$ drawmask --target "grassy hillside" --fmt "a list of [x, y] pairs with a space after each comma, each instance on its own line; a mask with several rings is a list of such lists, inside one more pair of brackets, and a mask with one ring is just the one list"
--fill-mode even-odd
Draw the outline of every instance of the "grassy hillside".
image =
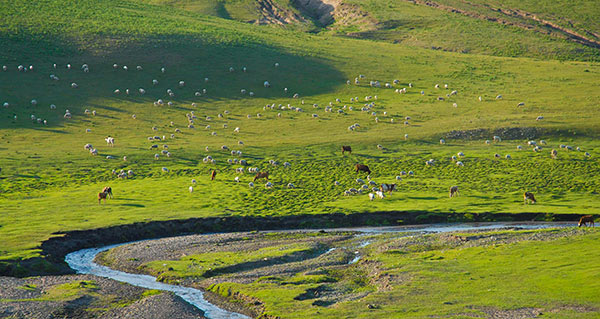
[[[494, 1], [440, 1], [430, 2], [436, 6], [427, 6], [425, 2], [393, 1], [367, 0], [369, 1], [347, 0], [347, 2], [359, 7], [377, 20], [378, 24], [373, 30], [353, 33], [352, 26], [333, 26], [340, 32], [349, 32], [355, 36], [426, 48], [448, 51], [515, 57], [521, 56], [546, 59], [585, 60], [599, 60], [598, 49], [586, 46], [567, 40], [563, 33], [557, 32], [530, 18], [523, 18], [498, 12], [496, 8], [505, 8], [511, 10], [526, 10], [535, 14], [545, 12], [541, 17], [587, 36], [598, 41], [598, 26], [593, 22], [600, 12], [596, 2], [591, 1], [582, 6], [573, 6], [564, 1], [515, 1], [498, 3]], [[574, 26], [564, 21], [576, 21]], [[559, 8], [571, 8], [560, 12]]]
[[[125, 0], [87, 1], [3, 1], [0, 8], [6, 18], [0, 22], [0, 63], [9, 69], [0, 73], [0, 103], [10, 103], [0, 109], [0, 235], [0, 261], [36, 257], [38, 244], [54, 232], [144, 221], [233, 214], [262, 215], [400, 210], [487, 212], [600, 213], [598, 159], [600, 127], [598, 106], [599, 64], [592, 62], [537, 61], [525, 58], [505, 58], [434, 51], [405, 46], [246, 24], [181, 9]], [[384, 200], [369, 202], [367, 195], [343, 196], [345, 190], [362, 186], [354, 180], [367, 177], [352, 170], [355, 163], [369, 164], [375, 182], [399, 183], [399, 191]], [[274, 189], [265, 189], [263, 180], [250, 189], [251, 173], [235, 174], [237, 166], [226, 162], [233, 158], [248, 160], [248, 166], [271, 172]], [[493, 132], [508, 127], [535, 128], [535, 140], [547, 140], [540, 153], [532, 152], [525, 136]], [[449, 131], [489, 130], [471, 140], [448, 138]], [[96, 194], [106, 185], [112, 186], [116, 198], [100, 205]], [[534, 191], [540, 202], [524, 207], [521, 193], [526, 190]], [[369, 87], [369, 79], [391, 83], [395, 78], [401, 82], [390, 89]], [[449, 200], [446, 189], [459, 184], [462, 197]], [[362, 113], [365, 96], [375, 96], [373, 109]], [[133, 170], [133, 177], [119, 180], [111, 171]], [[462, 150], [464, 167], [458, 167], [450, 158]], [[353, 155], [340, 156], [340, 145], [353, 145]], [[499, 133], [505, 140], [488, 145], [483, 141]], [[244, 152], [240, 157], [220, 150], [222, 145]], [[94, 157], [82, 147], [91, 142], [100, 155]], [[367, 77], [357, 85], [346, 85], [361, 73]], [[196, 117], [192, 130], [185, 115], [193, 111]], [[156, 100], [173, 101], [173, 106], [154, 106]], [[34, 66], [34, 71], [18, 72], [17, 65]], [[558, 145], [580, 146], [581, 151], [567, 151]], [[104, 137], [115, 137], [115, 147], [107, 147]], [[303, 112], [281, 109], [279, 105], [301, 107]], [[208, 180], [211, 169], [218, 169], [217, 181]], [[217, 164], [206, 164], [201, 160], [210, 154]], [[148, 141], [148, 136], [164, 136], [167, 141]], [[559, 150], [558, 160], [549, 158], [552, 148]], [[402, 170], [415, 172], [396, 181]], [[159, 154], [166, 143], [171, 157]], [[264, 110], [265, 105], [274, 103], [279, 110]], [[197, 180], [193, 193], [188, 191], [192, 178]], [[31, 120], [31, 115], [47, 121], [46, 125]], [[347, 130], [354, 122], [362, 125], [355, 131]], [[432, 168], [424, 164], [429, 158], [437, 162]], [[82, 72], [81, 65], [89, 64], [89, 73]], [[98, 111], [96, 116], [84, 113], [86, 109]], [[60, 77], [59, 81], [50, 80], [50, 73]], [[62, 117], [68, 108], [73, 118]], [[166, 89], [173, 89], [174, 97], [167, 96]], [[406, 86], [407, 94], [394, 92]], [[332, 102], [332, 113], [323, 109]], [[447, 98], [452, 89], [459, 93]]]

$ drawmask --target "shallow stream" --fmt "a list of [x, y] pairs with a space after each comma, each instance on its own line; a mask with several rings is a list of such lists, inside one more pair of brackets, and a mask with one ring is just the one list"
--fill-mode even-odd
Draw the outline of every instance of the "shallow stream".
[[[98, 253], [130, 243], [123, 243], [97, 248], [84, 249], [70, 253], [64, 258], [68, 265], [79, 274], [90, 274], [108, 278], [140, 287], [172, 292], [191, 304], [204, 311], [207, 318], [214, 319], [250, 319], [247, 316], [225, 310], [205, 300], [202, 290], [157, 282], [156, 278], [148, 275], [127, 273], [94, 263], [94, 259]], [[452, 224], [436, 224], [421, 226], [364, 227], [327, 229], [324, 231], [353, 231], [367, 235], [371, 234], [401, 232], [430, 233], [477, 230], [486, 230], [512, 228], [525, 229], [536, 229], [560, 227], [574, 226], [574, 222], [503, 222], [490, 223]], [[351, 263], [357, 262], [361, 257], [357, 254]], [[276, 230], [271, 232], [299, 231], [297, 230]]]

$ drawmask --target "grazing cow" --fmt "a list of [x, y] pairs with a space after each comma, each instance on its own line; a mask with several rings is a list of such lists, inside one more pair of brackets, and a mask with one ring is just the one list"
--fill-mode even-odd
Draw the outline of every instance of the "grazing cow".
[[582, 225], [587, 226], [594, 227], [594, 217], [591, 215], [585, 215], [580, 218], [578, 225], [578, 227], [581, 227]]
[[459, 193], [458, 186], [453, 186], [451, 187], [450, 188], [449, 193], [449, 197], [451, 198], [457, 196], [459, 196]]
[[268, 182], [269, 172], [259, 172], [255, 175], [254, 180], [255, 182], [258, 179], [265, 178]]
[[396, 186], [396, 184], [382, 184], [381, 186], [381, 190], [382, 192], [386, 192], [386, 191], [391, 195], [394, 190], [395, 190]]
[[109, 198], [113, 198], [112, 188], [107, 186], [102, 189], [102, 192], [107, 194]]
[[371, 171], [367, 165], [361, 164], [356, 164], [355, 168], [357, 173], [358, 172], [360, 171], [367, 172], [369, 174], [371, 174]]
[[211, 175], [211, 180], [214, 180], [216, 176], [217, 173], [216, 170], [212, 170]]
[[342, 146], [342, 154], [344, 155], [345, 152], [349, 152], [350, 154], [352, 153], [352, 149], [351, 146]]
[[523, 196], [524, 198], [524, 203], [527, 204], [530, 200], [532, 204], [536, 203], [536, 200], [533, 193], [529, 192], [525, 192]]
[[104, 199], [106, 204], [106, 200], [108, 195], [106, 192], [101, 192], [99, 193], [98, 194], [98, 198], [99, 204], [101, 204], [101, 200]]

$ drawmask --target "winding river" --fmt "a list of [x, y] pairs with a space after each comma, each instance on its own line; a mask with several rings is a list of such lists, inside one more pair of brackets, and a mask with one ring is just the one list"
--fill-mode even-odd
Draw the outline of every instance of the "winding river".
[[[148, 275], [128, 273], [112, 269], [95, 263], [94, 259], [97, 254], [115, 247], [125, 245], [130, 243], [123, 243], [96, 248], [84, 249], [70, 253], [64, 258], [68, 265], [79, 274], [90, 274], [111, 279], [140, 287], [172, 292], [194, 306], [204, 311], [207, 318], [214, 319], [251, 319], [247, 316], [225, 310], [207, 301], [203, 296], [203, 292], [197, 289], [157, 282], [156, 278]], [[354, 231], [364, 235], [379, 233], [401, 232], [434, 233], [475, 230], [485, 230], [515, 227], [521, 229], [536, 229], [574, 226], [573, 222], [531, 222], [527, 223], [519, 222], [512, 222], [508, 223], [486, 223], [464, 224], [435, 224], [424, 226], [365, 227], [351, 228], [327, 229], [325, 231]], [[361, 256], [357, 255], [351, 263], [357, 262]], [[289, 231], [316, 231], [314, 230], [285, 230]]]

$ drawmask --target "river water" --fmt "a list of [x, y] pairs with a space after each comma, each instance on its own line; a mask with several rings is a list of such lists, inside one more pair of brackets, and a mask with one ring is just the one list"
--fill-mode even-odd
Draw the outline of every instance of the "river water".
[[[79, 274], [90, 274], [111, 279], [147, 289], [153, 289], [172, 292], [189, 303], [204, 311], [207, 318], [214, 319], [251, 319], [245, 315], [225, 310], [205, 300], [202, 291], [197, 289], [157, 282], [156, 278], [148, 275], [127, 273], [94, 263], [94, 259], [97, 254], [115, 247], [125, 245], [130, 243], [123, 243], [96, 248], [84, 249], [70, 253], [64, 258], [68, 265]], [[514, 222], [500, 223], [491, 223], [451, 224], [436, 224], [421, 226], [362, 227], [348, 228], [324, 229], [328, 231], [354, 231], [364, 235], [397, 232], [433, 233], [476, 230], [486, 230], [508, 228], [533, 229], [574, 226], [573, 222], [567, 223], [545, 222]], [[361, 258], [358, 254], [350, 263], [356, 262]], [[299, 231], [297, 230], [282, 230], [287, 231]]]

